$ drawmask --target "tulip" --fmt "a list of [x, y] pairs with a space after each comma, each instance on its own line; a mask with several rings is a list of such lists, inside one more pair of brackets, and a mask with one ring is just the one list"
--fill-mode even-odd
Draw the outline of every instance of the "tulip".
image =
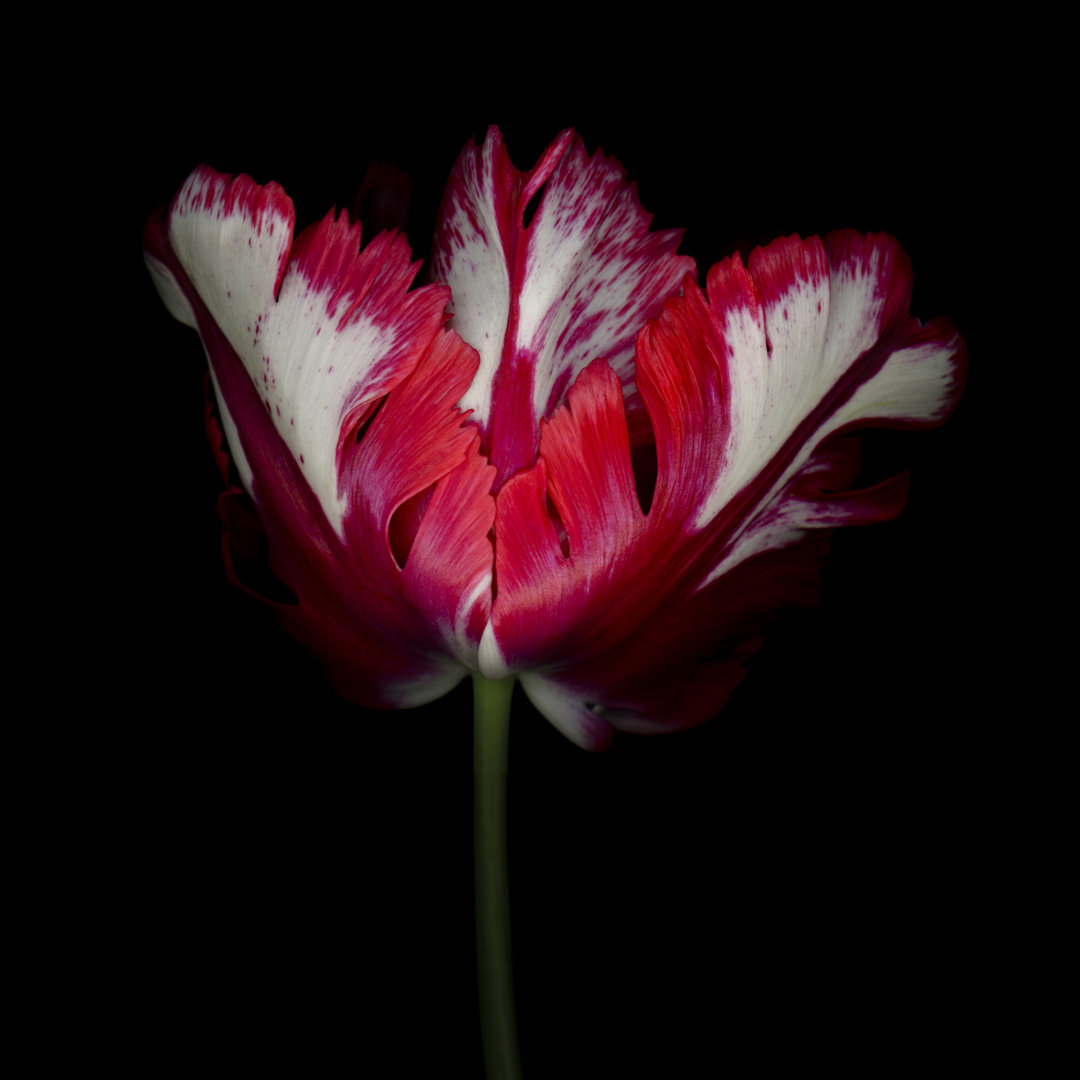
[[[609, 745], [615, 731], [662, 732], [698, 724], [716, 713], [742, 678], [767, 622], [784, 606], [813, 603], [832, 530], [894, 517], [906, 499], [904, 475], [858, 490], [860, 428], [925, 428], [945, 421], [962, 391], [964, 342], [945, 319], [922, 324], [909, 315], [912, 267], [895, 239], [846, 231], [808, 239], [786, 237], [711, 267], [702, 286], [676, 231], [654, 231], [620, 165], [563, 131], [527, 173], [515, 169], [495, 128], [480, 145], [466, 145], [450, 177], [438, 218], [429, 283], [412, 289], [419, 266], [401, 234], [383, 231], [362, 245], [360, 226], [332, 213], [294, 237], [293, 205], [280, 187], [198, 168], [143, 235], [147, 262], [169, 311], [197, 330], [207, 353], [219, 421], [212, 428], [223, 476], [236, 478], [222, 500], [231, 577], [251, 592], [255, 551], [280, 587], [265, 599], [287, 630], [320, 658], [339, 693], [366, 706], [404, 708], [435, 700], [470, 674], [477, 685], [478, 773], [493, 779], [478, 809], [478, 859], [497, 867], [503, 842], [496, 826], [480, 841], [481, 817], [501, 819], [498, 786], [510, 688], [516, 680], [540, 712], [573, 742], [593, 750]], [[499, 884], [478, 893], [481, 924], [505, 921]]]
[[[614, 730], [661, 731], [697, 724], [718, 711], [743, 673], [766, 619], [782, 605], [811, 602], [830, 529], [894, 517], [904, 502], [904, 478], [852, 492], [858, 468], [857, 427], [927, 427], [945, 420], [961, 390], [965, 347], [952, 325], [938, 318], [924, 327], [909, 316], [911, 265], [894, 239], [846, 232], [808, 240], [785, 238], [711, 268], [704, 289], [695, 284], [693, 260], [676, 254], [679, 233], [653, 231], [620, 167], [564, 131], [527, 174], [515, 170], [494, 128], [481, 147], [466, 146], [450, 178], [436, 233], [432, 284], [408, 291], [418, 268], [402, 235], [382, 232], [361, 249], [360, 226], [331, 214], [293, 239], [293, 204], [280, 188], [198, 169], [145, 235], [146, 258], [169, 310], [199, 331], [207, 353], [228, 453], [256, 510], [271, 570], [292, 596], [269, 601], [288, 630], [322, 659], [338, 691], [367, 706], [402, 708], [435, 700], [471, 672], [492, 680], [515, 676], [539, 710], [574, 742], [593, 749], [608, 745]], [[236, 549], [251, 547], [249, 502], [235, 489], [222, 506]], [[524, 225], [526, 206], [540, 195], [534, 216]]]

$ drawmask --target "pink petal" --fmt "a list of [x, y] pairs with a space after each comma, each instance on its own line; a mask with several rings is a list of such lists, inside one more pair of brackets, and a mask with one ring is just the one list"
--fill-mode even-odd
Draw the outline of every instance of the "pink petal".
[[[950, 324], [939, 320], [923, 328], [907, 315], [911, 268], [893, 239], [843, 233], [820, 240], [783, 239], [753, 253], [746, 269], [736, 257], [711, 269], [705, 294], [688, 280], [684, 296], [670, 299], [637, 340], [638, 384], [656, 435], [658, 475], [650, 511], [643, 515], [636, 495], [618, 377], [600, 362], [579, 375], [564, 407], [542, 428], [539, 464], [500, 489], [496, 514], [496, 600], [479, 659], [490, 673], [531, 670], [521, 681], [539, 708], [584, 746], [604, 745], [604, 724], [637, 732], [687, 726], [714, 714], [737, 683], [770, 615], [785, 604], [812, 602], [830, 528], [882, 519], [898, 513], [906, 490], [903, 478], [864, 492], [847, 492], [857, 468], [850, 440], [835, 437], [866, 425], [923, 426], [943, 421], [960, 393], [964, 345]], [[569, 554], [564, 556], [557, 521], [564, 524]]]
[[[588, 158], [580, 137], [567, 130], [546, 150], [533, 170], [524, 174], [513, 168], [497, 128], [491, 128], [482, 147], [467, 145], [453, 170], [440, 212], [433, 259], [433, 275], [451, 284], [455, 329], [481, 353], [480, 374], [461, 404], [472, 410], [483, 434], [483, 446], [498, 469], [499, 482], [535, 462], [540, 420], [554, 411], [578, 373], [596, 357], [605, 357], [619, 375], [633, 416], [641, 414], [633, 382], [633, 343], [639, 329], [680, 286], [684, 274], [696, 272], [692, 259], [675, 255], [681, 232], [649, 232], [650, 220], [618, 163], [598, 153]], [[535, 196], [539, 201], [528, 227], [524, 223], [525, 209]]]

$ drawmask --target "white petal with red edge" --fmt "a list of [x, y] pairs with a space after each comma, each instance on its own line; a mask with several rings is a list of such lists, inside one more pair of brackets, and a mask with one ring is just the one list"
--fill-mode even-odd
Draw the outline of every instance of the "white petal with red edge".
[[[466, 146], [453, 172], [440, 210], [432, 273], [451, 284], [455, 329], [481, 353], [481, 369], [461, 406], [472, 410], [501, 481], [534, 462], [541, 418], [551, 414], [578, 372], [599, 355], [607, 358], [619, 374], [627, 394], [633, 398], [633, 341], [642, 324], [695, 268], [692, 260], [675, 254], [680, 232], [649, 232], [650, 220], [618, 163], [598, 153], [589, 158], [579, 137], [566, 130], [547, 149], [533, 170], [521, 174], [511, 164], [497, 129], [491, 128], [482, 147]], [[539, 203], [527, 228], [523, 219], [529, 201], [538, 194]]]
[[[911, 277], [910, 264], [894, 238], [861, 235], [847, 231], [829, 236], [830, 253], [819, 239], [784, 238], [754, 252], [748, 268], [759, 301], [754, 335], [745, 332], [752, 319], [749, 305], [729, 307], [721, 336], [731, 349], [729, 364], [732, 426], [723, 470], [696, 520], [702, 528], [776, 461], [768, 492], [760, 494], [761, 511], [746, 520], [727, 557], [711, 572], [706, 584], [749, 555], [795, 541], [803, 530], [857, 522], [863, 502], [834, 500], [828, 509], [822, 501], [783, 497], [793, 478], [808, 469], [815, 453], [830, 436], [852, 427], [891, 423], [914, 426], [943, 421], [956, 401], [958, 356], [963, 342], [951, 327], [942, 332], [938, 323], [922, 329], [907, 317]], [[729, 304], [730, 292], [719, 286], [720, 267], [709, 285], [710, 312]]]
[[403, 237], [382, 233], [360, 251], [360, 229], [330, 215], [292, 242], [294, 217], [291, 201], [276, 184], [260, 188], [247, 177], [229, 178], [202, 167], [193, 173], [174, 201], [169, 214], [169, 243], [211, 316], [242, 361], [279, 433], [298, 463], [331, 524], [341, 533], [348, 495], [339, 486], [339, 444], [369, 406], [408, 375], [440, 325], [447, 292], [436, 287], [406, 292], [417, 270]]
[[[478, 357], [457, 335], [442, 329], [445, 287], [407, 292], [415, 270], [399, 237], [382, 234], [357, 255], [358, 232], [329, 217], [296, 240], [286, 260], [278, 249], [267, 255], [266, 236], [280, 233], [280, 207], [292, 208], [282, 192], [206, 173], [204, 194], [191, 196], [189, 222], [181, 214], [171, 235], [165, 219], [154, 216], [143, 231], [146, 256], [166, 292], [180, 293], [169, 306], [198, 329], [212, 369], [221, 422], [257, 511], [258, 529], [238, 493], [222, 498], [223, 519], [237, 547], [225, 556], [231, 579], [270, 604], [284, 626], [322, 660], [340, 693], [367, 706], [404, 707], [435, 699], [476, 667], [476, 652], [491, 608], [493, 469], [479, 454], [479, 434], [455, 405], [475, 376]], [[283, 349], [320, 353], [324, 334], [352, 344], [349, 328], [387, 313], [389, 355], [348, 357], [359, 380], [323, 402], [338, 419], [319, 448], [334, 467], [334, 500], [327, 511], [328, 491], [315, 491], [305, 455], [266, 400], [266, 383], [252, 378], [250, 341], [233, 343], [210, 311], [211, 305], [229, 325], [235, 297], [268, 292], [273, 309], [261, 324], [274, 329], [273, 310], [300, 295], [335, 321], [311, 332], [277, 335]], [[243, 573], [249, 567], [280, 578], [296, 602], [269, 597]], [[271, 356], [285, 375], [309, 359]], [[185, 251], [203, 292], [193, 282], [173, 245], [174, 236]], [[248, 279], [235, 268], [256, 264]], [[251, 555], [262, 548], [266, 565]]]
[[[770, 613], [789, 603], [812, 603], [829, 528], [893, 517], [904, 501], [903, 479], [860, 492], [848, 491], [858, 469], [850, 445], [834, 438], [858, 426], [923, 426], [943, 420], [958, 397], [964, 362], [963, 341], [941, 319], [923, 328], [907, 315], [911, 271], [894, 240], [840, 233], [821, 241], [782, 240], [754, 253], [746, 269], [736, 257], [712, 269], [706, 294], [688, 282], [684, 296], [670, 300], [637, 341], [638, 383], [656, 434], [658, 475], [650, 512], [643, 516], [631, 483], [629, 447], [616, 377], [602, 364], [593, 364], [579, 376], [564, 407], [543, 428], [538, 466], [509, 480], [499, 492], [496, 510], [497, 593], [487, 651], [510, 671], [532, 670], [542, 684], [536, 704], [585, 746], [596, 742], [595, 720], [629, 730], [660, 730], [699, 722], [718, 710], [736, 683]], [[566, 530], [569, 554], [562, 553], [548, 499]]]
[[481, 148], [471, 144], [463, 150], [451, 174], [439, 213], [432, 264], [433, 276], [450, 284], [453, 327], [480, 354], [480, 369], [461, 406], [472, 411], [474, 419], [486, 428], [491, 419], [493, 383], [503, 354], [505, 334], [511, 313], [515, 250], [522, 231], [520, 219], [526, 200], [550, 174], [572, 134], [569, 130], [562, 132], [530, 173], [521, 175], [510, 163], [497, 128], [491, 128]]

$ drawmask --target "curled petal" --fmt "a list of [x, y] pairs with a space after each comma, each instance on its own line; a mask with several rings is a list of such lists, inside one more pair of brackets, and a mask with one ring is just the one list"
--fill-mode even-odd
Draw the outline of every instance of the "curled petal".
[[603, 745], [596, 717], [615, 728], [644, 731], [691, 725], [716, 712], [738, 680], [768, 618], [782, 605], [812, 603], [831, 528], [891, 518], [903, 505], [905, 477], [862, 492], [848, 491], [857, 474], [857, 455], [847, 432], [867, 426], [927, 426], [944, 420], [959, 395], [965, 356], [963, 342], [949, 324], [940, 320], [923, 327], [907, 315], [911, 268], [895, 240], [844, 233], [825, 240], [786, 238], [754, 252], [745, 268], [737, 257], [713, 267], [704, 292], [687, 280], [684, 296], [669, 299], [637, 341], [638, 384], [657, 440], [657, 480], [649, 514], [643, 514], [635, 489], [618, 377], [604, 364], [595, 362], [580, 375], [563, 407], [541, 431], [539, 465], [507, 483], [498, 494], [496, 518], [496, 600], [480, 663], [502, 672], [531, 669], [535, 703], [583, 745]]

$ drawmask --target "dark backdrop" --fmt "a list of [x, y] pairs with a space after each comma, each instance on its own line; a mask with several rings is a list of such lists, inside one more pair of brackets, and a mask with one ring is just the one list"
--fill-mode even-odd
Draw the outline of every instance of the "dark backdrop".
[[696, 731], [656, 738], [620, 736], [607, 754], [590, 755], [570, 745], [519, 697], [511, 729], [510, 818], [514, 943], [522, 1048], [529, 1077], [713, 1075], [748, 1057], [763, 1070], [813, 1061], [850, 1075], [876, 1075], [882, 1062], [918, 1062], [945, 1036], [948, 1055], [986, 1034], [969, 998], [992, 968], [981, 944], [1000, 809], [988, 800], [995, 735], [982, 722], [989, 673], [977, 645], [986, 578], [986, 387], [1003, 362], [989, 333], [984, 224], [973, 208], [988, 150], [980, 85], [956, 64], [955, 44], [923, 37], [888, 50], [847, 42], [775, 52], [741, 38], [683, 52], [695, 29], [638, 33], [633, 47], [554, 41], [536, 56], [506, 42], [493, 57], [455, 31], [416, 54], [406, 39], [357, 36], [318, 56], [302, 42], [272, 64], [257, 50], [243, 62], [211, 38], [179, 57], [147, 50], [119, 155], [123, 327], [114, 364], [122, 520], [107, 523], [116, 619], [99, 677], [112, 719], [85, 733], [86, 753], [108, 763], [92, 793], [101, 889], [138, 1046], [150, 1059], [203, 1061], [211, 1046], [232, 1065], [287, 1063], [293, 1075], [480, 1075], [472, 952], [469, 688], [417, 712], [379, 715], [344, 704], [323, 688], [317, 666], [223, 578], [214, 505], [219, 482], [202, 435], [202, 353], [195, 335], [166, 316], [139, 262], [138, 229], [198, 163], [281, 183], [295, 199], [299, 227], [352, 200], [369, 161], [391, 159], [416, 179], [410, 241], [424, 258], [443, 181], [464, 141], [499, 123], [516, 165], [525, 169], [564, 125], [624, 163], [657, 227], [686, 227], [684, 247], [703, 271], [739, 243], [850, 226], [896, 234], [915, 264], [914, 314], [949, 317], [969, 339], [972, 372], [967, 396], [945, 429], [882, 442], [875, 460], [912, 466], [911, 505], [899, 521], [839, 535], [820, 607], [780, 620], [724, 713]]

